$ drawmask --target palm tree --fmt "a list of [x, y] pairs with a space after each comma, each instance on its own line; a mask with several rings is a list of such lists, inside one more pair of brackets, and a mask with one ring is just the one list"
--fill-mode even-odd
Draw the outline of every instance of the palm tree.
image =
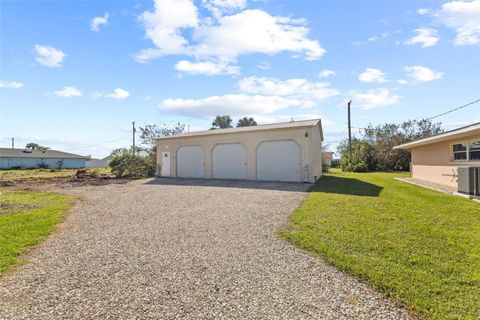
[[237, 123], [237, 127], [243, 127], [252, 126], [256, 126], [257, 124], [257, 122], [251, 117], [244, 117], [240, 119], [239, 119]]
[[232, 128], [232, 120], [229, 115], [222, 115], [224, 116], [217, 115], [213, 122], [212, 121], [212, 126], [211, 130], [220, 128], [221, 129], [228, 128]]

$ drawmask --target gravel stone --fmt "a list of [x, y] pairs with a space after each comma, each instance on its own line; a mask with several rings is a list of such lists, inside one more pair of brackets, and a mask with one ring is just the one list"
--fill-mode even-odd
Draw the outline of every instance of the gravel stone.
[[127, 184], [70, 188], [61, 191], [84, 198], [72, 210], [65, 222], [41, 245], [26, 256], [29, 262], [0, 278], [0, 319], [412, 319], [412, 315], [367, 285], [276, 237], [275, 232], [307, 195], [308, 184], [202, 180], [156, 179], [148, 182], [142, 181]]

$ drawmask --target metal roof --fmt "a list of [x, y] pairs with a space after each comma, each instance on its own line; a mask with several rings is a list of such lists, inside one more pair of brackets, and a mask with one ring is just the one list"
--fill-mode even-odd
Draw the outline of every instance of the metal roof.
[[480, 121], [467, 126], [444, 132], [440, 134], [430, 137], [403, 144], [395, 147], [392, 149], [411, 149], [411, 148], [430, 144], [439, 142], [446, 141], [457, 138], [461, 138], [475, 134], [480, 134]]
[[268, 124], [253, 126], [242, 127], [221, 129], [209, 130], [186, 133], [178, 135], [170, 136], [158, 137], [154, 139], [160, 140], [169, 139], [174, 139], [187, 137], [202, 136], [224, 134], [229, 134], [245, 132], [249, 132], [269, 130], [294, 128], [305, 127], [320, 126], [321, 138], [323, 142], [323, 132], [321, 126], [321, 119], [313, 119], [311, 120], [293, 121], [281, 123]]
[[0, 157], [19, 158], [48, 158], [83, 159], [87, 159], [87, 157], [79, 155], [53, 150], [30, 150], [27, 152], [23, 149], [0, 148]]

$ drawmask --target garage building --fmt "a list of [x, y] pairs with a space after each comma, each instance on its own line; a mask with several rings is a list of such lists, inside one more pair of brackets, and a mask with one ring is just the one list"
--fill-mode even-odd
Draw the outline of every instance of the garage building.
[[321, 147], [323, 139], [321, 120], [312, 120], [300, 121], [245, 127], [211, 130], [157, 138], [157, 169], [158, 175], [164, 177], [229, 179], [271, 181], [304, 182], [314, 183], [322, 174], [322, 160]]

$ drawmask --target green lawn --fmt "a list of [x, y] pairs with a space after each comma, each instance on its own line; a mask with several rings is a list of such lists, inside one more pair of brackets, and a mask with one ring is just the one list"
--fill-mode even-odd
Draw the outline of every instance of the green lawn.
[[70, 196], [51, 193], [22, 191], [4, 190], [0, 190], [0, 274], [9, 268], [21, 262], [18, 256], [26, 251], [31, 247], [46, 238], [54, 229], [56, 224], [63, 220], [72, 203]]
[[346, 173], [335, 172], [323, 175], [318, 186], [313, 188], [309, 198], [292, 216], [287, 227], [279, 232], [281, 236], [298, 246], [317, 254], [333, 265], [365, 280], [427, 319], [480, 319], [480, 205], [470, 200], [444, 194], [394, 180], [400, 173]]

